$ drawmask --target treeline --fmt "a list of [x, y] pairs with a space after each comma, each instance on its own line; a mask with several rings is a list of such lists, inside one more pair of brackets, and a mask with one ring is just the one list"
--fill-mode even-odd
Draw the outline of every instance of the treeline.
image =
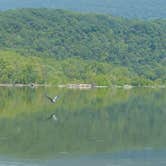
[[78, 58], [69, 58], [62, 60], [56, 60], [53, 58], [49, 58], [26, 56], [22, 56], [17, 53], [9, 51], [0, 51], [0, 83], [14, 83], [12, 84], [21, 83], [27, 84], [28, 83], [51, 84], [56, 85], [60, 84], [75, 83], [90, 83], [100, 85], [109, 85], [113, 84], [120, 85], [128, 84], [137, 85], [150, 85], [156, 83], [156, 84], [161, 83], [161, 80], [152, 81], [144, 77], [141, 77], [126, 67], [115, 65], [105, 62], [100, 62], [92, 60], [85, 60]]
[[[138, 77], [153, 81], [165, 82], [166, 78], [166, 32], [166, 20], [143, 21], [139, 20], [130, 20], [103, 15], [91, 14], [81, 14], [69, 12], [61, 10], [37, 9], [22, 9], [20, 10], [13, 10], [0, 13], [0, 49], [5, 49], [15, 51], [21, 53], [21, 55], [30, 56], [51, 57], [57, 60], [65, 61], [65, 59], [72, 58], [72, 62], [76, 59], [81, 59], [86, 61], [89, 60], [94, 63], [100, 64], [117, 65], [119, 69], [118, 75], [121, 75], [122, 68], [128, 69], [133, 77], [138, 76]], [[75, 72], [79, 69], [76, 67]], [[109, 69], [106, 73], [110, 73]], [[128, 75], [123, 76], [128, 78]], [[81, 65], [77, 66], [81, 68]]]

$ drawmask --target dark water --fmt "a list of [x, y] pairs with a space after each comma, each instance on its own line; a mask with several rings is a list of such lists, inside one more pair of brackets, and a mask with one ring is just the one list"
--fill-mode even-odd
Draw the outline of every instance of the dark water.
[[[46, 89], [42, 88], [33, 89], [27, 88], [0, 88], [0, 166], [35, 165], [44, 165], [81, 166], [85, 165], [90, 166], [137, 166], [141, 165], [145, 166], [166, 165], [166, 89], [147, 89], [141, 88], [129, 90], [117, 89], [102, 89], [86, 90], [82, 91], [78, 90], [69, 90], [53, 88]], [[50, 103], [44, 94], [48, 94], [51, 96], [60, 95], [59, 100], [54, 104]], [[54, 111], [58, 120], [47, 119]]]

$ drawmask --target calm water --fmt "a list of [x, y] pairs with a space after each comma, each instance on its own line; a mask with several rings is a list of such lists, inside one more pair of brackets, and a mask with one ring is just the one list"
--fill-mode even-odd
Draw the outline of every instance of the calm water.
[[[79, 166], [138, 166], [143, 165], [147, 166], [166, 165], [166, 93], [166, 89], [144, 89], [142, 88], [129, 90], [117, 89], [83, 90], [85, 91], [75, 90], [69, 90], [53, 88], [39, 88], [35, 89], [25, 88], [0, 88], [0, 166], [41, 165]], [[54, 104], [50, 103], [44, 94], [48, 94], [51, 96], [60, 95], [59, 100]], [[47, 119], [54, 111], [58, 120]]]

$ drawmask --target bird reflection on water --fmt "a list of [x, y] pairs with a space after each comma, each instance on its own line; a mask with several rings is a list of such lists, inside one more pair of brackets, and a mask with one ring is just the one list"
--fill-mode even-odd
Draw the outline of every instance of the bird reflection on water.
[[[51, 103], [55, 103], [59, 97], [60, 96], [56, 96], [53, 98], [49, 97], [51, 96], [46, 95], [46, 96], [49, 100]], [[53, 119], [54, 121], [58, 121], [58, 119], [55, 114], [56, 113], [52, 113], [47, 119], [48, 120]]]

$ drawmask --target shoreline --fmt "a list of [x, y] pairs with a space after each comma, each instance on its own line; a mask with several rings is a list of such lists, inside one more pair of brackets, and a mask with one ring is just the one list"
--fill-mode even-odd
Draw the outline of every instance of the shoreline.
[[166, 85], [149, 85], [135, 86], [127, 84], [121, 85], [101, 85], [85, 84], [69, 84], [59, 85], [43, 84], [39, 84], [32, 83], [28, 84], [0, 84], [0, 87], [28, 87], [32, 88], [43, 87], [56, 87], [60, 88], [75, 89], [90, 89], [99, 88], [97, 89], [102, 88], [122, 88], [127, 90], [135, 88], [166, 88]]
[[31, 83], [29, 84], [0, 84], [0, 87], [29, 87], [33, 88], [38, 87], [48, 87], [52, 85], [44, 84], [37, 84]]

